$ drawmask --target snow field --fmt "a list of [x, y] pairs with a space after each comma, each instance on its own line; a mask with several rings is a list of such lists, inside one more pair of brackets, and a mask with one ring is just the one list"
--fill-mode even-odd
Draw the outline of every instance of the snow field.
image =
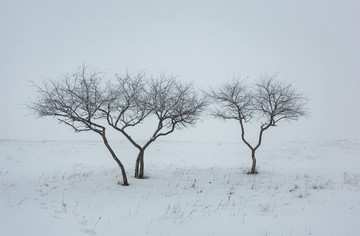
[[113, 143], [117, 154], [124, 163], [127, 170], [130, 186], [124, 187], [116, 184], [121, 178], [119, 169], [101, 142], [91, 141], [29, 141], [1, 140], [0, 145], [0, 235], [50, 235], [101, 235], [360, 235], [360, 197], [359, 142], [347, 141], [264, 143], [257, 153], [258, 165], [260, 174], [255, 176], [246, 174], [251, 165], [250, 151], [241, 143], [212, 143], [156, 142], [145, 154], [145, 173], [149, 178], [142, 180], [132, 178], [136, 155], [136, 150], [126, 142]]

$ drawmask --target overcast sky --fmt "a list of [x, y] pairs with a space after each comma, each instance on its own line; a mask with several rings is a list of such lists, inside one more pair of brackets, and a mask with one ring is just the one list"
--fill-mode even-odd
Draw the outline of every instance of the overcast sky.
[[[360, 131], [360, 69], [360, 1], [313, 1], [241, 1], [160, 1], [70, 1], [32, 0], [15, 1], [0, 0], [0, 139], [72, 139], [97, 138], [92, 135], [76, 134], [69, 128], [50, 118], [35, 119], [25, 107], [29, 100], [37, 95], [29, 80], [39, 84], [46, 78], [58, 78], [63, 74], [75, 71], [78, 66], [86, 64], [106, 74], [109, 79], [117, 72], [145, 70], [149, 74], [167, 73], [178, 76], [181, 80], [194, 82], [197, 87], [215, 86], [236, 76], [249, 77], [249, 83], [265, 73], [279, 73], [278, 78], [290, 82], [310, 99], [308, 106], [311, 116], [289, 124], [285, 122], [265, 133], [264, 140], [305, 140], [358, 139]], [[194, 128], [179, 131], [163, 139], [199, 141], [240, 141], [240, 129], [236, 122], [225, 122], [206, 119]], [[144, 136], [148, 137], [147, 128], [144, 128]]]

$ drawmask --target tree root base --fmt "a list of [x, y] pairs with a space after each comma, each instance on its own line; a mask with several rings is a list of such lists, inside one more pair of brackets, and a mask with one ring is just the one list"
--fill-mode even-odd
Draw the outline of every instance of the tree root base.
[[117, 184], [123, 186], [129, 186], [129, 184], [125, 184], [120, 181], [119, 180]]
[[247, 175], [255, 175], [259, 174], [258, 171], [254, 170], [256, 171], [249, 171], [248, 170]]
[[148, 179], [151, 177], [147, 176], [141, 176], [143, 177], [138, 176], [134, 176], [134, 178], [139, 179]]

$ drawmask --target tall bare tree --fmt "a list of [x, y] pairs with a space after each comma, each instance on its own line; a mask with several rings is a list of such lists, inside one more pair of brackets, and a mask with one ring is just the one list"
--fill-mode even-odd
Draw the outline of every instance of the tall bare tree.
[[[144, 177], [144, 153], [151, 143], [152, 143], [160, 137], [168, 135], [176, 129], [180, 129], [189, 125], [194, 125], [199, 118], [201, 113], [204, 109], [206, 104], [204, 99], [199, 98], [191, 84], [183, 84], [171, 77], [163, 75], [156, 79], [146, 79], [143, 73], [133, 74], [134, 75], [127, 74], [124, 76], [118, 76], [116, 84], [111, 85], [109, 90], [113, 98], [107, 107], [104, 111], [106, 115], [109, 125], [123, 134], [139, 151], [136, 161], [135, 170], [135, 177], [140, 179]], [[143, 122], [146, 117], [155, 117], [157, 124], [151, 137], [142, 145], [131, 137], [128, 128], [133, 127]]]
[[[255, 153], [262, 143], [263, 133], [272, 126], [276, 126], [281, 120], [296, 120], [302, 116], [308, 115], [305, 107], [307, 100], [304, 95], [300, 94], [293, 88], [292, 84], [288, 84], [276, 80], [277, 74], [270, 76], [264, 75], [252, 89], [245, 86], [244, 82], [238, 79], [226, 83], [217, 89], [213, 89], [208, 93], [209, 97], [213, 100], [216, 105], [212, 113], [215, 117], [226, 120], [236, 120], [240, 123], [242, 141], [251, 149], [252, 167], [248, 174], [257, 174]], [[261, 123], [257, 143], [252, 146], [245, 136], [245, 128], [244, 123], [249, 122], [255, 118]]]
[[123, 181], [122, 185], [127, 186], [128, 182], [125, 169], [123, 165], [111, 147], [106, 136], [106, 129], [99, 121], [103, 116], [102, 112], [100, 112], [100, 108], [109, 103], [110, 98], [101, 86], [101, 82], [102, 78], [99, 73], [90, 71], [86, 66], [81, 66], [76, 73], [66, 75], [58, 81], [45, 81], [42, 87], [36, 86], [39, 94], [36, 100], [29, 106], [38, 117], [47, 117], [45, 116], [55, 117], [61, 122], [73, 128], [75, 132], [83, 132], [92, 131], [100, 135], [105, 145], [113, 158], [121, 169]]

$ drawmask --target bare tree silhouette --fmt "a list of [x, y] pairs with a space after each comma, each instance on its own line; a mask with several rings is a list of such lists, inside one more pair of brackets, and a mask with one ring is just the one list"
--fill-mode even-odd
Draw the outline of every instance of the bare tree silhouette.
[[102, 78], [100, 74], [89, 70], [86, 66], [81, 66], [76, 73], [64, 75], [59, 81], [46, 80], [42, 86], [36, 86], [39, 94], [36, 100], [29, 105], [29, 106], [39, 118], [48, 116], [55, 117], [61, 122], [73, 128], [75, 132], [83, 132], [92, 131], [100, 135], [106, 147], [111, 154], [112, 158], [116, 161], [121, 170], [123, 181], [122, 185], [127, 186], [128, 182], [125, 169], [123, 165], [111, 147], [106, 136], [106, 127], [101, 124], [100, 120], [103, 116], [102, 112], [100, 111], [103, 106], [109, 103], [111, 99], [101, 86]]
[[[135, 177], [140, 179], [144, 178], [144, 154], [149, 145], [162, 136], [168, 135], [176, 130], [190, 125], [194, 125], [199, 118], [206, 105], [205, 100], [199, 97], [191, 84], [185, 84], [181, 83], [170, 76], [162, 75], [155, 79], [146, 79], [143, 73], [127, 74], [123, 76], [117, 76], [117, 83], [109, 85], [109, 93], [112, 98], [108, 106], [103, 111], [107, 118], [108, 124], [121, 133], [137, 148], [139, 152], [136, 160], [135, 171]], [[146, 117], [155, 117], [157, 124], [151, 137], [142, 145], [131, 137], [130, 132], [128, 128], [133, 127], [143, 122]]]
[[[262, 143], [263, 133], [272, 126], [276, 126], [281, 120], [296, 120], [301, 117], [307, 115], [307, 111], [305, 107], [307, 100], [304, 95], [300, 94], [293, 88], [292, 84], [288, 84], [284, 82], [280, 82], [276, 80], [277, 74], [270, 76], [264, 75], [252, 89], [245, 86], [244, 82], [238, 79], [226, 83], [216, 89], [212, 89], [207, 93], [210, 98], [216, 104], [213, 109], [212, 114], [217, 118], [225, 120], [236, 120], [240, 123], [242, 141], [251, 149], [252, 167], [248, 174], [257, 174], [255, 153]], [[254, 146], [246, 139], [244, 123], [248, 122], [254, 119], [255, 118], [261, 123], [257, 142]]]

